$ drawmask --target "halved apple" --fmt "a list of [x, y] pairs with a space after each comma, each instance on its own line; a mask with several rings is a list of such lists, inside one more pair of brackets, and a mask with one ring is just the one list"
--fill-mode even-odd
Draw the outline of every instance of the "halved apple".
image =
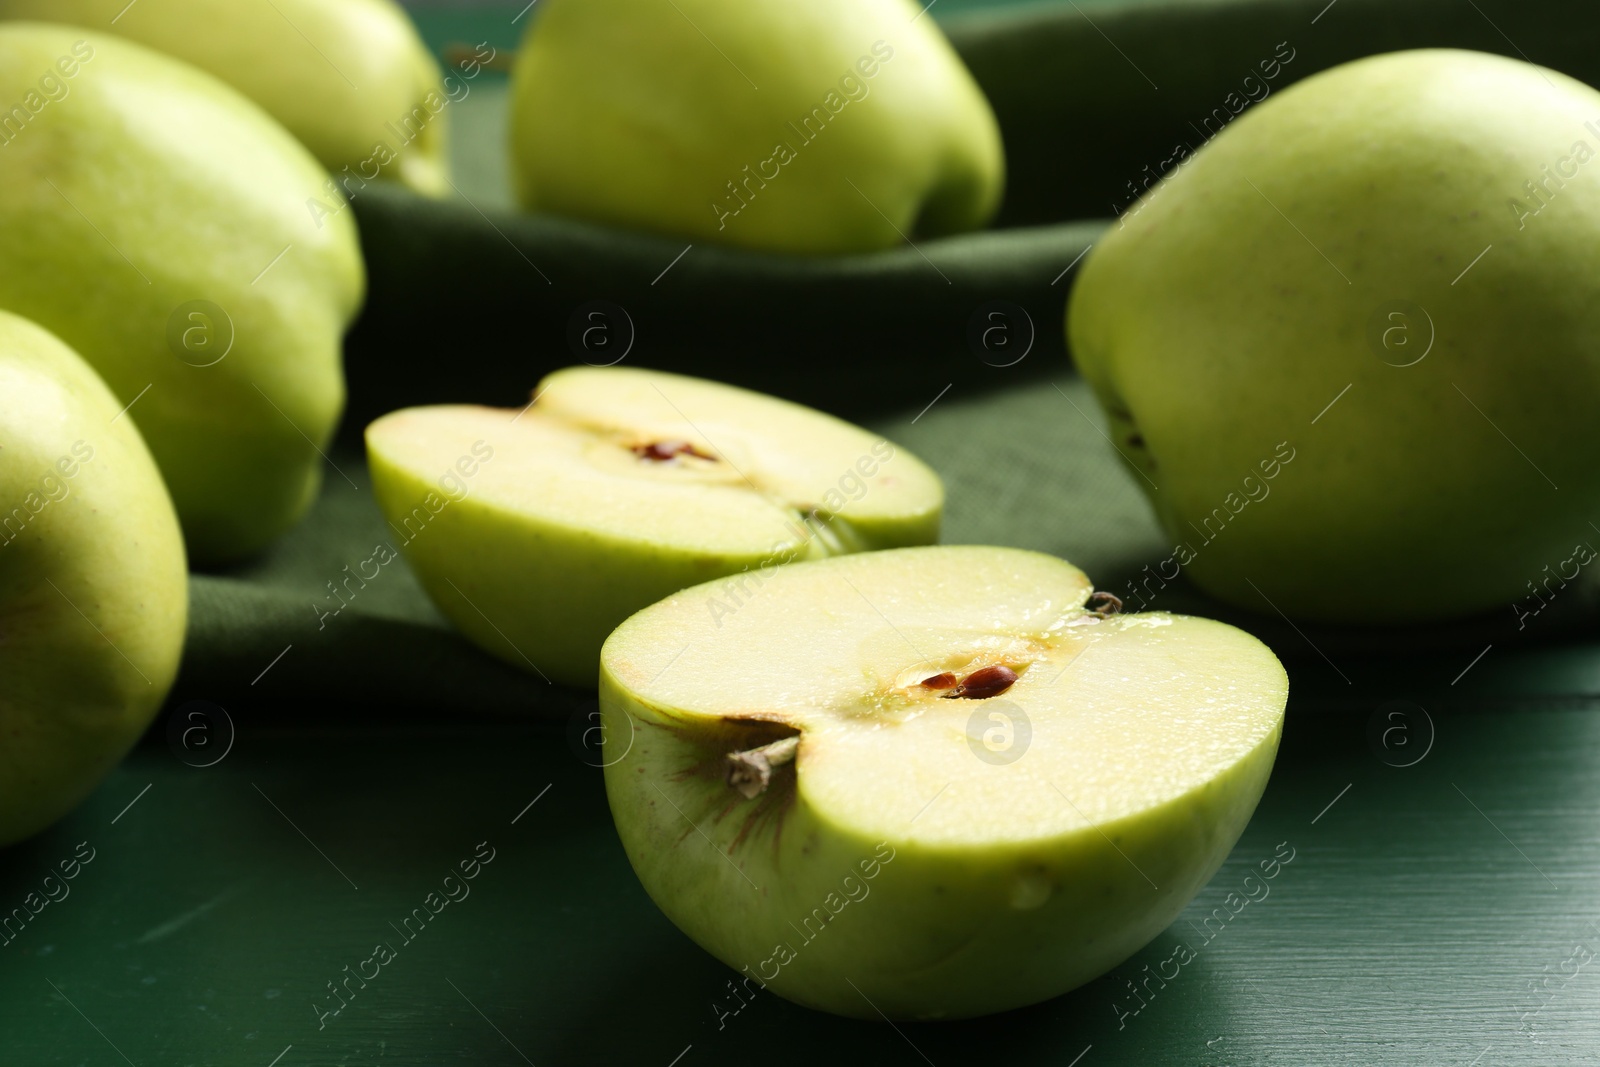
[[1287, 677], [1273, 654], [1253, 637], [1218, 622], [1159, 613], [1121, 615], [1078, 569], [1054, 557], [1014, 549], [954, 546], [915, 548], [797, 564], [780, 570], [737, 614], [713, 625], [704, 605], [721, 594], [716, 584], [687, 589], [627, 619], [603, 646], [600, 691], [609, 800], [622, 842], [647, 892], [684, 932], [746, 978], [794, 1001], [851, 1017], [964, 1018], [1014, 1008], [1061, 994], [1116, 966], [1166, 927], [1214, 873], [1246, 825], [1264, 789], [1277, 748], [1287, 693]]
[[463, 405], [404, 409], [373, 422], [366, 434], [375, 492], [410, 564], [441, 611], [482, 647], [515, 665], [573, 685], [594, 686], [602, 641], [628, 615], [686, 586], [732, 574], [720, 599], [706, 607], [708, 625], [718, 627], [764, 585], [777, 565], [799, 559], [936, 541], [944, 494], [937, 476], [916, 458], [880, 437], [814, 410], [742, 389], [688, 377], [636, 369], [575, 367], [553, 373], [542, 382], [531, 405], [519, 411]]

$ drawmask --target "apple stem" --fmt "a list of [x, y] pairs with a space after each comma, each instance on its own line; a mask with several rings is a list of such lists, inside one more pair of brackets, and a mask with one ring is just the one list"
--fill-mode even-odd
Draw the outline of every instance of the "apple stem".
[[799, 735], [793, 735], [754, 749], [729, 753], [726, 757], [728, 765], [727, 782], [747, 799], [752, 799], [764, 792], [770, 783], [773, 768], [794, 761], [799, 742]]
[[1102, 618], [1108, 618], [1119, 613], [1123, 607], [1123, 602], [1115, 595], [1105, 591], [1094, 591], [1089, 598], [1089, 604], [1098, 605], [1091, 608], [1091, 613]]

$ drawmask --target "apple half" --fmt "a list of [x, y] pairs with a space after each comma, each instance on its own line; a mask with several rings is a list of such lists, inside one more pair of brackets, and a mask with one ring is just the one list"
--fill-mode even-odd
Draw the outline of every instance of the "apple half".
[[962, 1018], [1006, 1010], [1054, 997], [1107, 971], [1158, 935], [1212, 876], [1240, 835], [1262, 795], [1277, 749], [1287, 694], [1286, 672], [1253, 636], [1214, 621], [1160, 613], [1120, 614], [1076, 567], [1050, 556], [1007, 547], [914, 547], [783, 567], [720, 628], [710, 622], [705, 603], [721, 595], [716, 584], [684, 590], [628, 619], [603, 646], [600, 689], [608, 797], [622, 843], [643, 886], [671, 921], [756, 988], [845, 1016], [906, 1019]]
[[546, 376], [530, 405], [520, 411], [460, 405], [404, 409], [375, 420], [365, 433], [375, 493], [406, 557], [434, 602], [472, 641], [515, 666], [573, 685], [595, 686], [601, 644], [627, 616], [682, 588], [730, 575], [706, 621], [716, 629], [783, 563], [865, 550], [931, 543], [937, 539], [943, 500], [941, 481], [920, 460], [881, 437], [812, 409], [720, 383], [640, 369], [573, 367]]

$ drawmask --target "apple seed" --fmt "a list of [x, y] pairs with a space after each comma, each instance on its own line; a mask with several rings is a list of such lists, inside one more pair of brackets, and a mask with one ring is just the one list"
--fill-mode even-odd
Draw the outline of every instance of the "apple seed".
[[715, 458], [701, 452], [688, 442], [680, 440], [666, 440], [634, 445], [631, 450], [642, 459], [657, 462], [671, 461], [681, 454], [709, 460]]
[[959, 698], [964, 699], [982, 699], [995, 696], [1006, 691], [1018, 680], [1018, 673], [1005, 665], [993, 665], [975, 671], [948, 693], [944, 694], [945, 699]]
[[943, 672], [923, 680], [920, 685], [926, 688], [936, 690], [944, 690], [953, 688], [958, 685], [958, 678], [951, 672]]

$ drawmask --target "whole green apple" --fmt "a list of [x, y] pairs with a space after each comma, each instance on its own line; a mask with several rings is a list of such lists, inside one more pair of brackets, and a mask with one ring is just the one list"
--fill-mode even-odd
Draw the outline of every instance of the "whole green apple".
[[28, 317], [56, 333], [92, 364], [135, 415], [177, 505], [192, 557], [210, 563], [256, 552], [296, 521], [313, 500], [325, 461], [321, 454], [343, 407], [341, 338], [361, 299], [365, 275], [350, 213], [320, 214], [307, 205], [322, 194], [327, 175], [303, 147], [259, 108], [209, 74], [130, 42], [54, 24], [0, 24], [0, 306]]
[[[136, 0], [0, 0], [0, 18], [72, 23], [100, 33], [112, 33], [183, 60], [214, 75], [253, 100], [302, 141], [330, 172], [348, 171], [364, 179], [391, 178], [427, 195], [442, 195], [448, 188], [446, 92], [438, 69], [405, 12], [391, 0]], [[380, 143], [389, 150], [374, 154]]]
[[938, 28], [909, 0], [826, 0], [750, 3], [743, 0], [619, 0], [604, 5], [577, 0], [549, 0], [526, 37], [514, 71], [511, 134], [514, 178], [521, 203], [532, 209], [758, 249], [818, 253], [888, 248], [910, 236], [943, 234], [982, 226], [998, 207], [1004, 178], [999, 129], [989, 104]]
[[[739, 612], [780, 566], [794, 560], [932, 542], [938, 535], [944, 492], [937, 476], [912, 454], [865, 430], [800, 405], [710, 381], [639, 369], [574, 367], [546, 376], [530, 404], [520, 411], [456, 405], [403, 409], [369, 425], [366, 435], [373, 488], [401, 551], [438, 607], [474, 642], [513, 665], [571, 685], [595, 686], [601, 645], [627, 616], [679, 589], [728, 575], [723, 596], [704, 605], [714, 625]], [[331, 613], [360, 590], [349, 585], [325, 601]]]
[[1440, 619], [1509, 605], [1590, 537], [1600, 478], [1600, 163], [1600, 93], [1553, 71], [1486, 54], [1431, 49], [1371, 57], [1308, 78], [1246, 112], [1145, 197], [1089, 254], [1071, 297], [1066, 323], [1072, 353], [1109, 414], [1112, 436], [1175, 544], [1163, 580], [1184, 571], [1209, 593], [1244, 606], [1305, 619], [1374, 624]]
[[600, 690], [606, 787], [621, 841], [645, 889], [670, 920], [744, 979], [802, 1004], [861, 1018], [960, 1018], [1016, 1008], [1064, 993], [1120, 963], [1171, 923], [1229, 853], [1262, 795], [1276, 752], [1287, 693], [1287, 676], [1271, 652], [1248, 634], [1215, 622], [1154, 612], [1123, 616], [1088, 606], [1092, 585], [1079, 569], [1053, 557], [1007, 548], [952, 546], [902, 549], [800, 563], [784, 568], [738, 613], [716, 627], [704, 607], [721, 589], [710, 584], [682, 591], [628, 619], [603, 646]]
[[170, 497], [129, 413], [79, 355], [33, 323], [0, 311], [0, 737], [0, 845], [11, 844], [45, 828], [77, 805], [134, 744], [160, 706], [177, 673], [187, 623], [187, 573], [182, 538]]

